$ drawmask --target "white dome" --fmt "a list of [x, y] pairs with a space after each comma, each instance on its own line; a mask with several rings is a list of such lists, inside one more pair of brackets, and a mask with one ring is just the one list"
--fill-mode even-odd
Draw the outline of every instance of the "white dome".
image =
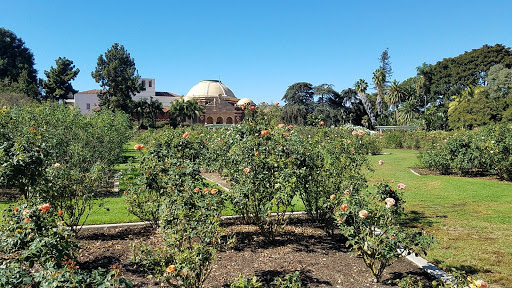
[[251, 105], [255, 103], [250, 99], [248, 98], [243, 98], [239, 100], [236, 105], [239, 106], [247, 105]]
[[231, 98], [235, 98], [234, 93], [225, 85], [218, 80], [202, 80], [197, 84], [189, 90], [189, 91], [184, 98], [190, 97], [194, 98], [198, 97], [219, 96], [223, 96]]

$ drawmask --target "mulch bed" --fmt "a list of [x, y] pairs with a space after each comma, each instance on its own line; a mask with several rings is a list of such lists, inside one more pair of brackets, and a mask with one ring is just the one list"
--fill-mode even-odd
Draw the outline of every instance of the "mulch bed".
[[[406, 259], [400, 259], [386, 269], [381, 283], [374, 283], [371, 275], [361, 258], [350, 254], [339, 236], [330, 237], [319, 227], [302, 216], [294, 216], [285, 230], [276, 237], [276, 241], [270, 244], [264, 241], [254, 226], [238, 224], [235, 220], [224, 220], [226, 232], [236, 236], [236, 244], [227, 250], [220, 252], [209, 277], [204, 287], [228, 287], [227, 282], [235, 280], [240, 273], [248, 278], [257, 275], [266, 286], [275, 278], [299, 270], [303, 276], [304, 287], [387, 287], [396, 286], [394, 280], [402, 278], [406, 274], [421, 277], [425, 283], [432, 279], [429, 275]], [[108, 269], [113, 265], [121, 265], [123, 276], [133, 282], [136, 287], [161, 287], [159, 282], [136, 267], [130, 260], [132, 243], [148, 243], [159, 246], [160, 240], [157, 233], [148, 227], [130, 227], [128, 228], [106, 228], [82, 230], [77, 237], [80, 246], [79, 265], [82, 269]]]

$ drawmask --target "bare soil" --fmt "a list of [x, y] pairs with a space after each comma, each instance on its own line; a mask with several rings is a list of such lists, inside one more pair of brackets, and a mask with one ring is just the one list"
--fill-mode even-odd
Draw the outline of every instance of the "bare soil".
[[[301, 271], [304, 287], [387, 287], [396, 286], [395, 281], [407, 274], [420, 277], [425, 284], [431, 279], [429, 275], [406, 259], [400, 259], [387, 268], [380, 283], [374, 283], [371, 274], [361, 258], [350, 254], [340, 236], [330, 237], [318, 226], [308, 221], [306, 217], [294, 216], [283, 232], [278, 235], [273, 243], [265, 242], [254, 226], [238, 224], [235, 219], [224, 221], [226, 232], [236, 236], [236, 244], [225, 251], [221, 250], [204, 287], [229, 287], [228, 282], [234, 280], [241, 274], [249, 278], [255, 275], [267, 286], [277, 277], [296, 271]], [[160, 245], [160, 239], [157, 232], [148, 227], [133, 227], [129, 228], [106, 228], [82, 230], [77, 237], [80, 246], [79, 265], [82, 269], [108, 269], [113, 265], [120, 265], [123, 276], [134, 283], [136, 287], [162, 287], [158, 280], [137, 268], [130, 260], [132, 253], [130, 249], [132, 243], [146, 242], [155, 245]]]

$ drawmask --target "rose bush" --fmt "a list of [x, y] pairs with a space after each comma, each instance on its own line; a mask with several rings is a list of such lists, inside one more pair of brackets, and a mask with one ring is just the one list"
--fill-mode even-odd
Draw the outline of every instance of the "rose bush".
[[402, 205], [403, 201], [400, 194], [385, 184], [381, 183], [377, 186], [377, 191], [352, 192], [348, 195], [344, 194], [337, 198], [337, 207], [334, 216], [341, 233], [349, 240], [345, 243], [356, 253], [361, 256], [377, 282], [379, 281], [385, 268], [398, 258], [413, 253], [424, 253], [432, 243], [432, 237], [426, 233], [409, 229], [400, 225], [400, 219], [402, 215]]
[[79, 285], [83, 287], [109, 287], [123, 284], [131, 288], [131, 283], [122, 278], [118, 278], [119, 273], [115, 271], [108, 272], [100, 270], [89, 272], [80, 270], [76, 263], [78, 244], [71, 239], [72, 232], [64, 228], [63, 224], [58, 222], [58, 211], [47, 202], [39, 205], [19, 204], [4, 211], [1, 223], [0, 238], [0, 259], [2, 263], [0, 270], [0, 287], [74, 287]]

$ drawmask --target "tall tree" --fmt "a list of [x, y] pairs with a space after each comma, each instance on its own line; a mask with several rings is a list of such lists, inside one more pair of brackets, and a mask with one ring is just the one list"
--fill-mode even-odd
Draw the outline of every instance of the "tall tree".
[[44, 73], [47, 78], [46, 80], [42, 80], [41, 85], [44, 91], [44, 95], [45, 99], [50, 100], [56, 100], [63, 99], [67, 98], [69, 94], [74, 94], [78, 91], [73, 88], [71, 82], [73, 80], [76, 78], [80, 70], [73, 65], [73, 61], [66, 58], [59, 57], [56, 61], [56, 66], [55, 68], [52, 66], [49, 71], [44, 71]]
[[359, 95], [361, 100], [370, 119], [372, 127], [376, 125], [376, 121], [371, 104], [368, 99], [366, 93], [368, 87], [368, 83], [363, 79], [361, 79], [356, 82], [355, 87], [356, 90]]
[[33, 53], [25, 45], [24, 41], [16, 36], [12, 31], [0, 27], [0, 90], [21, 93], [35, 98], [40, 94], [37, 85], [37, 71], [35, 68], [35, 63]]
[[132, 96], [141, 91], [142, 86], [139, 82], [140, 77], [137, 72], [134, 60], [123, 46], [116, 43], [104, 54], [98, 57], [96, 69], [91, 74], [97, 83], [104, 89], [98, 96], [100, 106], [113, 111], [120, 110], [129, 113], [132, 106]]
[[379, 69], [380, 69], [384, 70], [386, 77], [385, 87], [389, 82], [389, 81], [391, 78], [393, 73], [392, 71], [389, 53], [389, 48], [386, 48], [381, 54], [381, 55], [378, 60], [379, 60], [380, 64]]
[[317, 102], [321, 104], [325, 104], [327, 101], [327, 99], [335, 97], [339, 93], [333, 89], [334, 85], [332, 84], [321, 84], [319, 85], [314, 87], [314, 95], [318, 95], [318, 99]]
[[313, 85], [309, 83], [305, 82], [299, 82], [293, 84], [286, 89], [285, 95], [281, 98], [288, 104], [297, 104], [304, 105], [309, 103], [313, 101], [314, 89]]
[[385, 94], [386, 82], [386, 73], [382, 68], [378, 68], [375, 72], [374, 70], [372, 81], [373, 80], [375, 87], [377, 91], [377, 98], [376, 102], [378, 114], [380, 117], [383, 113], [383, 105], [382, 101]]
[[486, 84], [487, 73], [491, 67], [497, 64], [501, 64], [507, 68], [512, 68], [512, 49], [501, 44], [497, 44], [493, 46], [485, 45], [478, 49], [474, 49], [470, 52], [466, 52], [456, 57], [443, 59], [432, 66], [432, 78], [431, 93], [440, 101], [447, 104], [451, 101], [453, 96], [458, 95], [470, 86], [480, 86]]
[[387, 101], [389, 105], [394, 107], [395, 113], [395, 120], [398, 125], [398, 106], [399, 104], [404, 98], [405, 93], [400, 85], [400, 82], [396, 80], [393, 80], [390, 87], [389, 91], [387, 95]]
[[[416, 90], [418, 97], [422, 99], [423, 107], [426, 107], [428, 103], [432, 101], [430, 98], [431, 93], [430, 88], [432, 84], [432, 65], [424, 62], [422, 65], [417, 67], [417, 77]], [[425, 111], [426, 113], [426, 108]]]

